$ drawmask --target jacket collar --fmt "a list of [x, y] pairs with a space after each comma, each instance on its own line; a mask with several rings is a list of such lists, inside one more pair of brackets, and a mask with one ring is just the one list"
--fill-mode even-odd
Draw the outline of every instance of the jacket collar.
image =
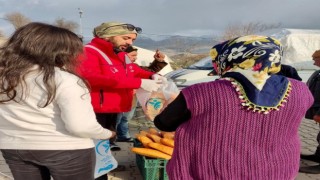
[[118, 60], [123, 61], [116, 53], [114, 50], [113, 44], [103, 39], [96, 37], [94, 38], [93, 38], [89, 44], [90, 45], [94, 46], [99, 49], [106, 54], [109, 58], [114, 59], [120, 59]]

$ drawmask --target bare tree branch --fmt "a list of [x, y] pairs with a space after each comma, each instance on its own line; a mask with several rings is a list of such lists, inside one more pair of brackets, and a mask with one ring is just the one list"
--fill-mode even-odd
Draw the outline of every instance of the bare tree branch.
[[258, 22], [250, 22], [252, 23], [244, 24], [236, 24], [228, 25], [225, 31], [222, 36], [222, 40], [226, 40], [234, 38], [239, 36], [248, 35], [274, 28], [277, 28], [281, 26], [281, 24], [265, 24]]
[[0, 38], [6, 37], [5, 36], [2, 30], [0, 30]]
[[54, 25], [58, 26], [59, 27], [67, 29], [73, 32], [77, 32], [76, 31], [79, 27], [78, 23], [71, 21], [67, 21], [63, 18], [57, 18], [54, 23]]
[[14, 13], [10, 13], [5, 15], [5, 19], [11, 23], [14, 27], [16, 29], [17, 29], [31, 22], [31, 20], [20, 13], [18, 12], [12, 12]]

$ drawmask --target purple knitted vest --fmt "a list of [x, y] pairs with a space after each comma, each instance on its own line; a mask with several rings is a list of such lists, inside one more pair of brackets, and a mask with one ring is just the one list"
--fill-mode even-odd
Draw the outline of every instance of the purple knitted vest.
[[304, 83], [294, 80], [290, 80], [292, 84], [292, 90], [286, 104], [278, 111], [273, 111], [268, 114], [261, 114], [246, 110], [241, 106], [240, 101], [236, 92], [229, 81], [222, 80], [211, 82], [198, 84], [183, 89], [182, 92], [186, 99], [188, 108], [191, 112], [191, 119], [180, 126], [176, 132], [174, 153], [166, 168], [170, 180], [189, 180], [193, 179], [210, 180], [218, 179], [235, 180], [247, 179], [258, 180], [285, 180], [294, 179], [298, 173], [300, 150], [300, 142], [298, 132], [299, 125], [306, 111], [312, 104], [313, 98], [307, 87]]

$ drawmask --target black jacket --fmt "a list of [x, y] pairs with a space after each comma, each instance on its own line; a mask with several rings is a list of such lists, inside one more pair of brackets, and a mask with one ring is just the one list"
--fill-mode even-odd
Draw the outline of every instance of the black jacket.
[[313, 116], [316, 115], [320, 115], [320, 70], [317, 70], [311, 75], [307, 82], [307, 84], [314, 98], [314, 102], [312, 106], [310, 107], [306, 113], [305, 117], [309, 119], [313, 119]]
[[281, 66], [281, 70], [276, 74], [278, 75], [282, 75], [286, 77], [295, 79], [301, 81], [302, 81], [302, 78], [298, 75], [297, 71], [294, 67], [287, 65], [282, 64]]

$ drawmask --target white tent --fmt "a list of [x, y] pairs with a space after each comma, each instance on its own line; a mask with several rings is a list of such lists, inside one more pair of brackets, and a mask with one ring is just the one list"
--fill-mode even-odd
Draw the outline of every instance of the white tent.
[[305, 64], [302, 62], [310, 61], [308, 62], [312, 61], [312, 55], [315, 51], [320, 49], [320, 30], [302, 29], [272, 29], [263, 32], [260, 34], [274, 37], [280, 40], [284, 48], [284, 51], [282, 63], [291, 65], [296, 64]]
[[[135, 46], [134, 47], [138, 49], [138, 56], [136, 62], [138, 65], [143, 66], [149, 66], [149, 65], [154, 59], [154, 57], [155, 51], [153, 51], [139, 47]], [[159, 74], [164, 75], [174, 70], [172, 68], [169, 62], [173, 62], [172, 61], [166, 54], [164, 61], [168, 63], [159, 73]]]

